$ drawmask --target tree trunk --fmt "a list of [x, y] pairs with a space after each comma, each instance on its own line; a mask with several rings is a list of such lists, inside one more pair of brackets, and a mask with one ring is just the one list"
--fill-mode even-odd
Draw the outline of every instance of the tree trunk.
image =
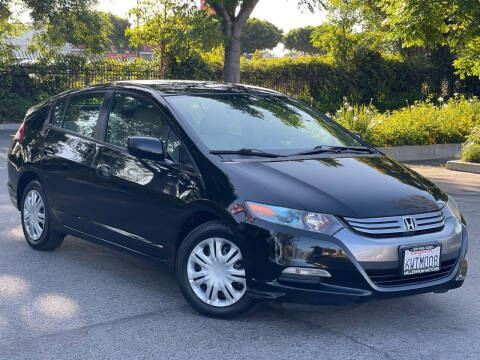
[[240, 66], [241, 48], [241, 44], [240, 40], [232, 37], [225, 49], [224, 72], [224, 81], [228, 83], [240, 83]]
[[209, 4], [215, 12], [215, 13], [223, 18], [223, 34], [227, 42], [225, 50], [224, 73], [224, 81], [228, 83], [240, 83], [240, 67], [241, 45], [241, 40], [244, 27], [248, 19], [259, 0], [242, 0], [237, 3], [241, 3], [239, 12], [237, 16], [235, 16], [235, 9], [232, 11], [227, 9], [224, 5], [225, 1], [209, 0], [204, 1]]

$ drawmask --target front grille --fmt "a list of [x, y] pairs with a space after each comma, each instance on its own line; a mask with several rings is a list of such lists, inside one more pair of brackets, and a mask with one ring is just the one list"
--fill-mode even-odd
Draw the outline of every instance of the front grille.
[[406, 285], [415, 284], [437, 280], [446, 277], [452, 273], [456, 263], [456, 259], [441, 262], [440, 270], [436, 272], [406, 276], [402, 275], [399, 269], [379, 270], [366, 270], [367, 274], [375, 285], [386, 287], [401, 286]]
[[[345, 217], [343, 218], [355, 231], [376, 236], [411, 234], [430, 232], [438, 231], [443, 228], [445, 221], [444, 217], [441, 211], [434, 212], [405, 216], [384, 217], [374, 218], [357, 218]], [[407, 229], [405, 219], [409, 218], [413, 219], [414, 228]]]

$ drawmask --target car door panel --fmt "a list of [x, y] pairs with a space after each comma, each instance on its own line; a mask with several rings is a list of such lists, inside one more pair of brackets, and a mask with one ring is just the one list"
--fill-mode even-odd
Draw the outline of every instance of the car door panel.
[[113, 241], [121, 245], [164, 259], [168, 254], [169, 240], [175, 237], [175, 227], [171, 225], [178, 221], [184, 207], [193, 194], [192, 187], [196, 182], [182, 167], [168, 162], [157, 162], [139, 159], [120, 149], [113, 148], [108, 145], [99, 145], [95, 161], [96, 166], [108, 166], [112, 174], [106, 177], [98, 173], [94, 193], [95, 205], [92, 209], [92, 215], [95, 219], [92, 230], [93, 235]]
[[[92, 162], [96, 149], [96, 145], [94, 141], [80, 138], [75, 135], [53, 129], [47, 129], [46, 144], [49, 144], [45, 151], [44, 169], [48, 175], [46, 191], [52, 210], [65, 225], [83, 231], [89, 231], [87, 222], [89, 202], [85, 201], [88, 196], [89, 185], [94, 178], [94, 173], [92, 167]], [[84, 200], [79, 200], [81, 196]]]
[[[42, 166], [48, 177], [46, 190], [52, 211], [61, 221], [65, 226], [84, 232], [89, 232], [91, 219], [90, 210], [92, 203], [90, 192], [92, 183], [95, 179], [95, 171], [92, 166], [96, 151], [96, 146], [95, 134], [97, 130], [97, 122], [100, 115], [105, 92], [97, 92], [95, 93], [85, 93], [73, 96], [73, 100], [69, 98], [60, 99], [54, 107], [52, 123], [45, 129], [45, 141], [43, 149], [43, 155]], [[67, 122], [65, 119], [66, 113], [68, 114]], [[68, 112], [70, 105], [72, 110]]]
[[194, 197], [198, 195], [196, 175], [183, 166], [168, 158], [164, 161], [143, 160], [129, 154], [126, 148], [126, 140], [128, 136], [155, 136], [166, 142], [171, 131], [164, 115], [154, 102], [137, 94], [118, 92], [113, 97], [110, 115], [106, 117], [104, 133], [106, 142], [99, 144], [93, 164], [96, 178], [94, 190], [95, 206], [92, 210], [92, 216], [97, 220], [92, 225], [93, 235], [160, 258], [167, 258], [172, 242], [176, 235], [175, 224], [187, 203]]

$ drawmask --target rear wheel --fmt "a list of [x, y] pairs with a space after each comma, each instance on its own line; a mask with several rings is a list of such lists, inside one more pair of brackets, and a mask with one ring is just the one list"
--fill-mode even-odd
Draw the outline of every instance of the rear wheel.
[[192, 307], [204, 315], [216, 317], [232, 317], [243, 314], [252, 308], [254, 304], [253, 300], [246, 296], [246, 283], [243, 254], [240, 245], [233, 237], [230, 230], [219, 222], [213, 221], [202, 225], [192, 231], [183, 242], [178, 252], [176, 273], [183, 294]]
[[46, 197], [42, 185], [38, 180], [33, 180], [26, 186], [22, 200], [21, 213], [22, 226], [24, 234], [28, 244], [33, 248], [37, 250], [52, 250], [58, 247], [63, 242], [64, 236], [51, 228], [51, 218]]

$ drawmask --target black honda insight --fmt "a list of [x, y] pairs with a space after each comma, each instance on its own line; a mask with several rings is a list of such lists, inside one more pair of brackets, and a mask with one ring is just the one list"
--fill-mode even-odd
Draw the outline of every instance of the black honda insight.
[[8, 155], [8, 187], [11, 200], [20, 211], [23, 230], [28, 244], [39, 251], [56, 249], [68, 234], [163, 262], [174, 271], [183, 294], [194, 309], [209, 316], [230, 317], [246, 312], [259, 300], [313, 305], [358, 303], [378, 299], [432, 292], [444, 292], [461, 286], [466, 276], [467, 231], [465, 222], [454, 200], [429, 181], [405, 166], [379, 152], [326, 116], [299, 101], [267, 89], [222, 83], [183, 81], [129, 81], [98, 85], [63, 93], [30, 109], [14, 139]]

